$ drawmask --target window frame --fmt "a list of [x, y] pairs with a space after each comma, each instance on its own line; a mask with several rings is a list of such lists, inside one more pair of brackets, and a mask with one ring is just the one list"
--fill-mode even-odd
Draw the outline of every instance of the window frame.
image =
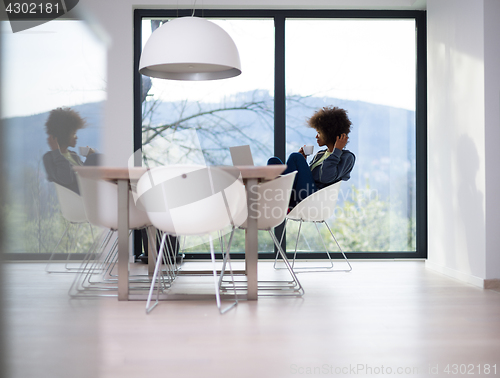
[[[426, 10], [420, 10], [266, 10], [244, 9], [239, 10], [221, 9], [195, 10], [195, 16], [210, 18], [259, 18], [274, 19], [275, 31], [274, 133], [274, 155], [285, 161], [286, 116], [285, 67], [285, 19], [414, 19], [416, 30], [416, 98], [415, 119], [416, 133], [415, 137], [416, 169], [416, 251], [382, 252], [346, 252], [348, 259], [364, 259], [368, 258], [385, 259], [427, 259], [427, 95]], [[134, 138], [134, 151], [142, 147], [142, 109], [140, 98], [141, 75], [139, 73], [139, 61], [142, 48], [141, 24], [143, 18], [170, 18], [190, 16], [194, 13], [192, 9], [134, 9], [134, 16]], [[135, 251], [140, 251], [142, 245], [140, 234], [135, 234]], [[324, 258], [324, 252], [307, 253], [307, 258]], [[186, 258], [209, 258], [208, 254], [188, 254]], [[259, 253], [259, 258], [268, 259], [274, 258], [274, 253]], [[342, 258], [340, 252], [330, 252], [331, 258]], [[281, 228], [276, 231], [281, 236]], [[306, 256], [299, 253], [298, 258]]]

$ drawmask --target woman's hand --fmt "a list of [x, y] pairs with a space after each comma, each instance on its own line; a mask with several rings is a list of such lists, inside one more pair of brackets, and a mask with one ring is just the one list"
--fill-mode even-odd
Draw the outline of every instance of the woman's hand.
[[346, 145], [348, 141], [348, 137], [345, 133], [337, 137], [336, 140], [334, 147], [340, 150], [344, 150], [343, 149]]
[[54, 151], [59, 149], [59, 145], [58, 142], [57, 137], [53, 136], [54, 135], [49, 135], [47, 139], [47, 141], [51, 150]]
[[302, 154], [303, 155], [306, 160], [307, 158], [307, 157], [305, 153], [304, 154], [304, 150], [303, 147], [301, 147], [298, 152]]

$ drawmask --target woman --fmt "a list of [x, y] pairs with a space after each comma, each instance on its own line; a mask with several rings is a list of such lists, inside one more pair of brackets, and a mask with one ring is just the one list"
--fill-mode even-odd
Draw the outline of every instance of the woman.
[[[344, 149], [347, 143], [352, 124], [347, 115], [347, 111], [337, 107], [324, 107], [316, 112], [308, 121], [308, 125], [317, 131], [316, 140], [319, 147], [327, 146], [317, 153], [308, 166], [306, 156], [302, 148], [297, 152], [291, 154], [286, 162], [287, 168], [283, 174], [297, 171], [290, 201], [290, 208], [294, 206], [305, 198], [316, 191], [341, 180], [348, 181], [355, 162], [355, 155], [351, 152]], [[269, 158], [268, 164], [283, 164], [278, 157]]]
[[85, 127], [85, 122], [76, 111], [69, 108], [58, 108], [51, 111], [45, 125], [48, 136], [47, 141], [51, 150], [42, 157], [49, 181], [57, 183], [79, 194], [78, 184], [75, 173], [72, 167], [76, 165], [97, 165], [97, 155], [94, 150], [90, 148], [85, 163], [83, 163], [77, 153], [67, 148], [71, 147], [75, 147], [78, 138], [76, 134], [79, 129]]

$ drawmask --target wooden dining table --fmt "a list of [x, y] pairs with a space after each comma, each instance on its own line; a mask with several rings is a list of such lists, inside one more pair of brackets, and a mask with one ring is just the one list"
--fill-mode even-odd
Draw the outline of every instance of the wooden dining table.
[[[130, 301], [129, 288], [129, 192], [130, 182], [136, 182], [148, 169], [144, 167], [116, 167], [94, 166], [92, 167], [74, 167], [76, 173], [87, 178], [107, 180], [117, 183], [118, 189], [118, 301]], [[258, 300], [258, 237], [257, 220], [258, 216], [255, 204], [258, 200], [258, 192], [256, 188], [259, 182], [271, 180], [277, 177], [286, 169], [286, 165], [270, 165], [266, 166], [237, 166], [246, 187], [248, 212], [247, 227], [245, 231], [245, 272], [247, 280], [247, 300]]]

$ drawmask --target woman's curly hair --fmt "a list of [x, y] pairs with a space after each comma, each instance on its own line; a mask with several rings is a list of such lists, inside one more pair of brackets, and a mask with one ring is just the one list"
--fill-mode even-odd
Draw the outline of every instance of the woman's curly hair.
[[46, 133], [57, 138], [59, 142], [63, 144], [68, 142], [70, 136], [75, 131], [85, 127], [85, 122], [79, 114], [79, 113], [67, 107], [53, 109], [49, 114], [49, 116], [45, 124]]
[[325, 107], [315, 112], [313, 116], [308, 119], [308, 125], [321, 133], [327, 144], [335, 143], [337, 137], [343, 134], [349, 135], [352, 123], [348, 118], [346, 110], [338, 107], [330, 106], [332, 107]]

